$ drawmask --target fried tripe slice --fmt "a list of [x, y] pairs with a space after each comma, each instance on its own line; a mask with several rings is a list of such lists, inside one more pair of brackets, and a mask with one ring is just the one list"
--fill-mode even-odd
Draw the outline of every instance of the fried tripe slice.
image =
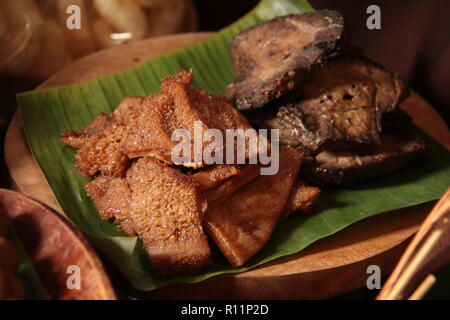
[[77, 149], [80, 149], [87, 140], [93, 135], [104, 130], [114, 124], [125, 124], [130, 116], [130, 114], [142, 106], [144, 97], [127, 97], [122, 99], [119, 105], [114, 112], [109, 114], [103, 113], [100, 114], [95, 117], [91, 124], [78, 130], [73, 130], [62, 132], [60, 135], [60, 140], [62, 143]]
[[131, 236], [136, 236], [134, 225], [129, 214], [130, 210], [130, 206], [131, 192], [125, 179], [105, 176], [99, 176], [86, 185], [85, 186], [86, 193], [93, 201], [102, 219], [107, 220], [114, 219], [114, 223], [118, 225], [121, 230]]
[[77, 149], [80, 149], [89, 138], [93, 135], [104, 130], [104, 129], [112, 124], [113, 119], [113, 115], [109, 114], [101, 113], [94, 119], [92, 123], [85, 127], [78, 130], [71, 131], [73, 130], [62, 132], [60, 135], [60, 141], [64, 144]]
[[171, 94], [166, 90], [162, 90], [161, 92], [150, 96], [145, 99], [143, 112], [129, 124], [129, 133], [124, 148], [127, 155], [131, 158], [146, 156], [158, 159], [168, 163], [172, 163], [171, 156], [172, 151], [179, 142], [171, 140], [172, 134], [176, 129], [188, 129], [186, 123], [193, 123], [195, 120], [194, 115], [188, 111], [181, 111], [175, 103]]
[[[232, 129], [253, 130], [245, 118], [231, 105], [221, 98], [214, 96], [203, 90], [190, 87], [193, 76], [191, 72], [183, 71], [176, 75], [165, 77], [162, 83], [160, 92], [146, 98], [142, 113], [130, 125], [129, 133], [125, 148], [127, 155], [131, 158], [146, 156], [153, 157], [168, 163], [172, 163], [172, 151], [181, 141], [172, 141], [172, 135], [176, 129], [185, 129], [189, 134], [188, 141], [191, 147], [190, 152], [181, 163], [175, 163], [188, 167], [199, 168], [205, 165], [204, 159], [195, 157], [195, 153], [201, 152], [205, 147], [211, 143], [212, 139], [204, 139], [194, 150], [194, 129], [197, 122], [198, 132], [202, 138], [208, 129], [218, 129], [225, 138], [225, 129]], [[247, 158], [255, 153], [250, 148], [257, 149], [259, 145], [247, 147], [246, 154]]]
[[77, 170], [87, 176], [94, 176], [99, 173], [103, 175], [112, 176], [123, 176], [125, 173], [129, 165], [129, 160], [127, 156], [123, 151], [123, 146], [126, 135], [126, 131], [125, 126], [117, 125], [112, 125], [99, 132], [95, 133], [84, 142], [82, 146], [77, 152], [75, 158]]
[[121, 100], [118, 107], [113, 111], [114, 120], [119, 124], [124, 125], [128, 123], [132, 119], [135, 114], [135, 112], [140, 110], [143, 108], [143, 104], [145, 100], [145, 97], [135, 96], [129, 96], [131, 97], [126, 97]]
[[206, 200], [198, 190], [198, 186], [192, 178], [183, 174], [177, 170], [169, 167], [154, 159], [146, 157], [138, 159], [127, 172], [127, 180], [132, 192], [130, 213], [138, 235], [142, 239], [144, 247], [149, 257], [153, 270], [158, 274], [163, 275], [186, 274], [195, 272], [205, 267], [211, 263], [211, 255], [207, 238], [202, 229], [202, 218], [207, 207]]
[[192, 178], [199, 184], [200, 190], [206, 190], [213, 189], [217, 187], [225, 180], [233, 176], [241, 174], [241, 169], [236, 165], [232, 165], [218, 164], [206, 168], [192, 175]]
[[204, 190], [204, 194], [207, 200], [208, 204], [208, 209], [210, 210], [216, 207], [242, 186], [259, 176], [261, 166], [254, 164], [247, 164], [240, 167], [240, 171], [238, 175], [233, 176], [225, 180], [217, 187], [212, 189]]
[[61, 133], [60, 138], [61, 142], [75, 148], [79, 149], [75, 157], [77, 170], [87, 176], [94, 176], [98, 174], [113, 176], [123, 176], [129, 164], [129, 160], [123, 149], [127, 133], [126, 123], [134, 118], [134, 114], [142, 105], [144, 97], [128, 97], [122, 99], [117, 109], [112, 114], [99, 114], [90, 125], [79, 130], [73, 131], [68, 131]]
[[316, 187], [310, 186], [302, 181], [296, 181], [292, 189], [288, 199], [285, 207], [279, 220], [284, 220], [292, 213], [298, 211], [307, 211], [311, 209], [316, 203], [320, 196], [320, 189]]
[[238, 267], [244, 264], [257, 252], [262, 248], [269, 239], [282, 213], [298, 173], [303, 156], [301, 152], [288, 148], [280, 148], [280, 165], [278, 173], [274, 175], [262, 175], [242, 187], [219, 205], [206, 213], [204, 225], [208, 233], [212, 238], [233, 267]]

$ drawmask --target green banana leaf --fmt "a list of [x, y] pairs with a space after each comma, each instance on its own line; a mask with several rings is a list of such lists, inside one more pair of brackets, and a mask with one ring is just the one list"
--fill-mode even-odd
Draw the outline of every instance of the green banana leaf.
[[277, 258], [298, 252], [317, 240], [335, 233], [356, 222], [377, 214], [434, 200], [440, 197], [448, 186], [450, 179], [450, 154], [437, 144], [430, 159], [411, 170], [402, 171], [388, 177], [346, 189], [324, 191], [313, 215], [294, 214], [285, 222], [280, 223], [268, 244], [242, 268], [232, 269], [217, 249], [213, 248], [213, 264], [196, 275], [167, 278], [158, 277], [151, 273], [147, 257], [137, 237], [129, 237], [122, 233], [111, 223], [101, 220], [82, 187], [90, 180], [78, 174], [74, 166], [74, 149], [60, 144], [58, 136], [62, 131], [77, 129], [89, 124], [99, 112], [111, 112], [123, 97], [133, 95], [145, 95], [159, 91], [160, 80], [164, 76], [175, 73], [183, 69], [192, 69], [195, 75], [194, 85], [218, 95], [234, 77], [228, 47], [229, 40], [241, 31], [258, 22], [291, 13], [305, 12], [313, 10], [306, 0], [262, 0], [258, 6], [240, 20], [210, 38], [163, 55], [157, 58], [121, 72], [99, 78], [80, 84], [45, 90], [28, 92], [18, 95], [17, 100], [22, 112], [28, 142], [39, 164], [64, 211], [75, 225], [86, 234], [90, 241], [114, 263], [137, 289], [147, 291], [175, 282], [191, 283], [200, 281], [219, 274], [241, 272]]

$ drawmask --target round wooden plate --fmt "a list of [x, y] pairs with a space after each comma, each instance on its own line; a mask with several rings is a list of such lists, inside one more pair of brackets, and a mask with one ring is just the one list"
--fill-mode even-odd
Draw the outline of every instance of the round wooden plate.
[[[173, 285], [153, 291], [143, 296], [151, 298], [224, 298], [269, 299], [326, 298], [347, 292], [364, 286], [368, 276], [366, 272], [368, 265], [377, 264], [385, 276], [390, 272], [407, 244], [407, 240], [414, 234], [431, 208], [429, 204], [374, 217], [355, 224], [336, 234], [317, 242], [301, 252], [240, 274], [219, 276], [197, 284], [183, 285]], [[186, 45], [211, 35], [210, 33], [191, 33], [150, 39], [107, 50], [82, 58], [50, 78], [36, 89], [40, 89], [76, 83], [121, 70], [175, 48]], [[27, 195], [43, 202], [63, 214], [43, 174], [30, 151], [24, 135], [20, 113], [17, 111], [6, 135], [5, 150], [6, 161], [13, 183], [18, 190]], [[450, 149], [450, 133], [445, 123], [433, 109], [421, 98], [414, 93], [401, 106], [413, 117], [414, 122], [434, 138]]]
[[[73, 299], [82, 300], [110, 300], [116, 298], [113, 288], [100, 260], [93, 249], [81, 233], [76, 229], [65, 219], [48, 207], [17, 192], [5, 189], [0, 189], [0, 205], [10, 218], [16, 232], [20, 238], [23, 245], [50, 298], [61, 300]], [[80, 278], [79, 287], [68, 288], [67, 282], [73, 273], [73, 266], [78, 267]]]

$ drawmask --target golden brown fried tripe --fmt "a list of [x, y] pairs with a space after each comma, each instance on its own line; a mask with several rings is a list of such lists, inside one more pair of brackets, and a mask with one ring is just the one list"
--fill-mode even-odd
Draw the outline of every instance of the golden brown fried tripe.
[[61, 142], [70, 146], [78, 149], [76, 156], [76, 169], [86, 176], [93, 176], [99, 173], [103, 175], [118, 176], [123, 176], [128, 167], [129, 161], [127, 156], [123, 150], [123, 145], [127, 136], [125, 124], [132, 119], [135, 111], [142, 107], [144, 97], [128, 97], [122, 99], [117, 109], [112, 114], [101, 114], [96, 117], [90, 125], [79, 130], [73, 131], [68, 131], [61, 133], [60, 138]]
[[303, 157], [301, 153], [293, 149], [287, 148], [280, 148], [280, 163], [279, 172], [275, 175], [260, 176], [242, 187], [219, 205], [206, 213], [204, 225], [208, 233], [234, 268], [241, 266], [265, 245], [269, 239], [278, 221], [286, 203], [297, 175]]
[[[173, 163], [171, 156], [172, 150], [180, 141], [172, 141], [172, 133], [177, 129], [186, 129], [190, 134], [192, 148], [194, 144], [194, 125], [195, 121], [201, 121], [200, 131], [202, 136], [207, 129], [219, 129], [225, 138], [225, 129], [241, 129], [246, 130], [251, 128], [246, 119], [231, 105], [221, 98], [214, 96], [203, 90], [190, 87], [193, 75], [189, 72], [183, 71], [176, 75], [163, 78], [161, 93], [150, 96], [145, 100], [142, 113], [130, 125], [129, 134], [125, 148], [126, 152], [130, 158], [145, 156], [153, 157], [169, 163]], [[203, 161], [194, 161], [194, 149], [191, 149], [191, 157], [181, 165], [197, 168], [206, 165]], [[203, 141], [202, 148], [210, 144], [210, 141]], [[251, 154], [247, 151], [247, 157]]]
[[135, 236], [136, 234], [133, 223], [129, 215], [130, 209], [131, 191], [128, 186], [126, 180], [123, 178], [118, 178], [103, 176], [99, 176], [85, 186], [85, 189], [88, 195], [93, 201], [102, 219], [108, 220], [110, 219], [114, 219], [114, 223], [118, 224], [121, 230], [131, 236]]
[[101, 131], [94, 134], [88, 138], [77, 152], [75, 157], [77, 170], [87, 176], [94, 176], [99, 173], [109, 176], [123, 176], [128, 168], [129, 160], [127, 156], [123, 151], [123, 144], [126, 137], [126, 130], [124, 126], [118, 125], [112, 125]]
[[194, 76], [192, 72], [185, 71], [181, 71], [175, 75], [169, 75], [164, 78], [161, 84], [161, 91], [163, 92], [167, 92], [171, 90], [171, 86], [175, 84], [181, 84], [187, 87], [190, 87]]
[[101, 113], [94, 119], [92, 123], [85, 127], [78, 130], [72, 131], [65, 131], [60, 134], [60, 140], [62, 143], [77, 149], [81, 148], [88, 139], [93, 135], [103, 130], [111, 125], [114, 117], [110, 114]]
[[133, 113], [140, 110], [143, 106], [143, 102], [145, 101], [145, 97], [132, 96], [126, 97], [121, 100], [119, 106], [114, 110], [113, 114], [115, 121], [119, 124], [125, 125], [131, 120]]
[[206, 201], [198, 190], [198, 186], [192, 178], [151, 158], [139, 158], [127, 172], [127, 180], [132, 192], [130, 213], [138, 235], [142, 240], [154, 271], [161, 275], [187, 274], [198, 271], [211, 263], [210, 248], [202, 227], [202, 218], [207, 206]]
[[199, 184], [200, 190], [205, 190], [212, 189], [217, 187], [225, 180], [233, 176], [237, 175], [241, 173], [239, 166], [233, 165], [217, 164], [219, 165], [213, 165], [202, 170], [192, 175], [192, 178]]
[[225, 180], [217, 187], [213, 189], [204, 190], [204, 194], [207, 199], [208, 205], [209, 210], [214, 208], [226, 199], [237, 190], [245, 184], [259, 176], [261, 166], [254, 164], [241, 165], [239, 174], [231, 177]]
[[310, 186], [306, 184], [302, 181], [297, 181], [294, 185], [291, 191], [290, 195], [288, 199], [285, 207], [280, 218], [280, 220], [286, 219], [291, 213], [298, 211], [307, 211], [311, 209], [316, 203], [320, 196], [320, 189], [316, 187]]
[[127, 97], [122, 99], [119, 105], [113, 113], [109, 114], [101, 113], [87, 126], [78, 130], [70, 131], [66, 131], [60, 134], [60, 139], [62, 143], [75, 148], [80, 149], [83, 145], [93, 134], [97, 133], [114, 124], [125, 124], [130, 116], [130, 114], [142, 106], [144, 98], [142, 97]]

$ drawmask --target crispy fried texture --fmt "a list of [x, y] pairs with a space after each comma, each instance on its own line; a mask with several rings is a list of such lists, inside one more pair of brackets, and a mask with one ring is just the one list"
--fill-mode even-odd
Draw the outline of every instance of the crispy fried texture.
[[213, 189], [204, 190], [204, 194], [207, 199], [208, 205], [209, 210], [214, 208], [221, 203], [237, 190], [244, 185], [258, 176], [260, 172], [260, 165], [253, 164], [249, 164], [241, 166], [240, 173], [227, 179], [217, 187]]
[[214, 165], [206, 168], [192, 175], [192, 178], [198, 183], [201, 190], [207, 190], [211, 189], [216, 188], [225, 180], [233, 176], [238, 175], [242, 172], [239, 166], [234, 165], [230, 165], [218, 164], [219, 165]]
[[285, 206], [298, 172], [303, 157], [301, 153], [293, 149], [287, 148], [280, 148], [280, 165], [279, 172], [275, 175], [261, 176], [246, 184], [215, 208], [207, 212], [204, 225], [208, 233], [213, 239], [233, 267], [238, 267], [244, 264], [257, 252], [262, 248], [269, 239], [280, 216]]
[[319, 64], [338, 51], [339, 43], [343, 30], [343, 18], [337, 11], [323, 10], [319, 10], [308, 13], [287, 15], [263, 22], [245, 30], [234, 38], [230, 44], [230, 51], [233, 63], [233, 68], [237, 76], [233, 83], [229, 85], [223, 95], [228, 101], [232, 102], [239, 110], [259, 108], [273, 100], [281, 97], [291, 90], [302, 84], [303, 76], [312, 66]]
[[127, 179], [132, 191], [130, 214], [135, 225], [137, 233], [142, 240], [154, 271], [161, 275], [185, 274], [198, 271], [211, 263], [210, 249], [202, 227], [202, 218], [207, 206], [206, 201], [199, 191], [196, 183], [189, 177], [151, 158], [139, 158], [127, 172]]
[[[125, 146], [126, 153], [131, 158], [146, 156], [153, 157], [168, 163], [172, 163], [171, 156], [171, 152], [178, 142], [171, 139], [173, 132], [177, 129], [186, 129], [193, 133], [194, 121], [199, 119], [197, 119], [193, 110], [187, 110], [183, 109], [184, 105], [176, 104], [174, 97], [174, 87], [179, 87], [183, 88], [190, 85], [190, 79], [188, 83], [180, 83], [182, 79], [177, 79], [173, 76], [164, 79], [161, 92], [150, 96], [144, 102], [145, 107], [142, 113], [129, 126], [129, 134]], [[188, 166], [196, 166], [193, 164]]]
[[281, 216], [279, 220], [284, 220], [292, 213], [298, 211], [307, 211], [311, 209], [316, 203], [320, 196], [320, 189], [316, 187], [309, 186], [302, 181], [297, 181], [294, 185], [292, 189]]
[[80, 149], [92, 135], [102, 131], [107, 127], [111, 126], [114, 116], [110, 114], [101, 113], [94, 119], [92, 123], [85, 127], [78, 130], [72, 131], [65, 131], [60, 134], [60, 140], [62, 143], [77, 149]]
[[[203, 90], [190, 87], [193, 75], [185, 71], [173, 76], [166, 77], [163, 81], [161, 92], [145, 99], [143, 112], [130, 124], [129, 135], [125, 147], [127, 155], [131, 158], [146, 156], [153, 157], [168, 163], [173, 163], [171, 157], [172, 151], [179, 141], [172, 141], [172, 135], [175, 129], [185, 129], [190, 133], [191, 155], [182, 163], [177, 163], [189, 167], [199, 168], [205, 165], [202, 159], [194, 159], [194, 152], [200, 150], [194, 150], [194, 125], [195, 121], [201, 121], [199, 132], [203, 135], [208, 128], [219, 129], [223, 135], [226, 129], [251, 129], [251, 127], [243, 116], [231, 105], [221, 98], [214, 96]], [[205, 140], [199, 148], [204, 148], [212, 142]], [[247, 157], [254, 155], [255, 150], [246, 150]]]
[[99, 176], [85, 186], [85, 189], [88, 195], [93, 201], [101, 217], [106, 220], [113, 219], [116, 224], [126, 233], [131, 236], [135, 236], [136, 234], [133, 223], [129, 215], [130, 207], [131, 191], [128, 186], [126, 180], [123, 178], [118, 178], [103, 176]]
[[126, 130], [124, 126], [118, 125], [112, 125], [101, 131], [94, 134], [88, 138], [77, 152], [75, 157], [77, 170], [87, 176], [94, 176], [99, 173], [109, 176], [123, 176], [128, 168], [129, 160], [127, 156], [123, 151], [123, 144], [126, 137]]
[[144, 97], [127, 97], [122, 99], [119, 105], [113, 113], [109, 114], [101, 113], [87, 126], [78, 130], [72, 131], [65, 131], [60, 134], [60, 140], [62, 143], [77, 149], [80, 149], [89, 138], [96, 133], [100, 132], [114, 124], [125, 124], [129, 118], [131, 113], [141, 107], [144, 100]]
[[122, 99], [118, 107], [114, 111], [113, 113], [116, 123], [123, 125], [127, 124], [133, 116], [135, 112], [141, 110], [143, 106], [145, 99], [144, 97], [134, 96], [129, 96], [131, 97], [126, 97]]

